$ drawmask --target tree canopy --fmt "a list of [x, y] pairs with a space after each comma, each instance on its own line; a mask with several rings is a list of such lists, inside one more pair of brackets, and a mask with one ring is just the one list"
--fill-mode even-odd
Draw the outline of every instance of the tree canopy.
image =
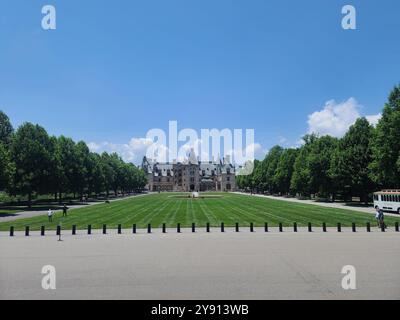
[[76, 143], [71, 139], [64, 136], [57, 137], [49, 136], [43, 127], [29, 123], [24, 123], [14, 132], [9, 120], [5, 114], [0, 111], [0, 191], [5, 190], [12, 195], [27, 196], [29, 203], [33, 196], [52, 194], [61, 201], [62, 197], [68, 194], [81, 197], [104, 193], [109, 194], [112, 190], [114, 194], [126, 193], [143, 189], [147, 182], [145, 173], [133, 164], [124, 162], [118, 155], [105, 153], [101, 155], [91, 152], [85, 142], [81, 141]]
[[352, 196], [358, 196], [363, 201], [368, 201], [368, 196], [375, 190], [383, 188], [400, 188], [400, 85], [393, 89], [383, 109], [382, 116], [375, 128], [364, 118], [360, 118], [350, 127], [345, 135], [339, 139], [329, 136], [319, 136], [315, 134], [309, 134], [303, 137], [303, 145], [297, 148], [284, 149], [279, 146], [273, 147], [261, 162], [257, 163], [252, 174], [246, 177], [239, 177], [238, 184], [240, 188], [275, 194], [306, 196], [314, 195], [326, 198], [330, 197], [334, 199], [337, 194], [340, 194], [346, 199]]

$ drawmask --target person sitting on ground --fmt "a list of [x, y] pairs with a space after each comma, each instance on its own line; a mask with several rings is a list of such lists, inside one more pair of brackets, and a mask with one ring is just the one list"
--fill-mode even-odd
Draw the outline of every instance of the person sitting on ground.
[[62, 212], [63, 210], [63, 217], [66, 217], [67, 216], [67, 212], [69, 208], [65, 205], [67, 204], [64, 204], [63, 207]]
[[47, 214], [48, 216], [49, 222], [52, 222], [53, 211], [50, 209], [49, 209]]

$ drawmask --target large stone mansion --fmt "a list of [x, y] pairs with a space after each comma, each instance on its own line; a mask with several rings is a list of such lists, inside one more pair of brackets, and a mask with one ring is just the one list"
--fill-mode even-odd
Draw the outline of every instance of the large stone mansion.
[[224, 158], [218, 162], [212, 161], [208, 162], [204, 162], [191, 158], [183, 162], [161, 163], [147, 159], [145, 156], [142, 163], [142, 169], [148, 174], [148, 184], [147, 188], [151, 191], [168, 191], [179, 192], [202, 191], [235, 191], [236, 187], [236, 172], [235, 168], [230, 162], [230, 157]]

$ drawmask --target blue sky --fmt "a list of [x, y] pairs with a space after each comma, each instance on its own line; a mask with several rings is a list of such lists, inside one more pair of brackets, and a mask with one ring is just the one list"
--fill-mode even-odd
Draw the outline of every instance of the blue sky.
[[[134, 138], [144, 137], [150, 128], [167, 129], [169, 120], [177, 120], [180, 128], [244, 128], [255, 128], [255, 140], [260, 144], [260, 152], [278, 143], [287, 146], [296, 145], [302, 135], [316, 128], [322, 133], [340, 134], [359, 115], [371, 116], [379, 114], [391, 88], [400, 81], [400, 18], [400, 2], [396, 0], [331, 0], [277, 1], [255, 0], [213, 0], [157, 0], [151, 1], [51, 0], [45, 1], [1, 0], [0, 8], [0, 109], [7, 113], [16, 127], [25, 121], [42, 124], [50, 134], [63, 134], [78, 140], [100, 144], [107, 142], [116, 149]], [[41, 28], [41, 7], [50, 3], [57, 8], [57, 30], [45, 31]], [[357, 8], [357, 30], [343, 30], [341, 26], [341, 8], [348, 3]]]

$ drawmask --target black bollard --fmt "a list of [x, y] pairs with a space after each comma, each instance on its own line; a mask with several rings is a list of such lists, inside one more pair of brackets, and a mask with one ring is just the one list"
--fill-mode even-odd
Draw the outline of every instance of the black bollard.
[[59, 224], [56, 229], [56, 235], [59, 236], [61, 235], [61, 227]]
[[356, 232], [356, 224], [354, 223], [352, 223], [352, 232]]
[[293, 227], [294, 232], [295, 232], [299, 231], [297, 229], [297, 224], [298, 223], [294, 222]]
[[341, 223], [337, 223], [337, 231], [340, 232], [341, 232]]
[[323, 232], [327, 232], [326, 224], [324, 221], [322, 226]]
[[235, 227], [235, 231], [238, 232], [239, 232], [239, 223], [236, 223]]
[[88, 225], [87, 230], [87, 234], [89, 234], [90, 235], [92, 230], [92, 226], [90, 225]]
[[224, 224], [222, 221], [221, 226], [221, 232], [224, 232]]
[[399, 222], [395, 222], [395, 231], [398, 232], [399, 232]]
[[76, 235], [76, 225], [73, 225], [72, 228], [72, 235]]
[[41, 236], [45, 236], [45, 226], [41, 226]]
[[282, 223], [279, 223], [279, 232], [283, 232], [283, 227]]
[[210, 231], [210, 223], [207, 223], [206, 226], [206, 232], [209, 233]]
[[10, 226], [10, 237], [13, 237], [14, 235], [14, 226]]
[[254, 232], [254, 225], [252, 222], [250, 225], [250, 232]]
[[196, 232], [195, 227], [195, 223], [192, 223], [192, 232], [195, 233]]
[[29, 226], [26, 226], [25, 229], [25, 236], [29, 236]]
[[265, 232], [269, 232], [268, 225], [268, 223], [265, 223], [264, 230], [265, 228]]
[[312, 232], [312, 225], [309, 221], [308, 226], [308, 232]]
[[132, 229], [132, 233], [135, 234], [136, 234], [136, 224], [133, 224]]
[[179, 222], [177, 225], [177, 233], [181, 233], [181, 226]]
[[151, 224], [148, 224], [147, 229], [147, 233], [149, 233], [150, 235], [151, 231]]
[[162, 228], [162, 233], [166, 233], [166, 225], [167, 224], [163, 223]]
[[117, 230], [118, 234], [120, 234], [122, 233], [122, 225], [120, 224], [118, 224], [118, 232]]
[[370, 222], [367, 222], [366, 226], [367, 232], [371, 232], [371, 227]]
[[107, 227], [104, 223], [103, 225], [103, 234], [106, 234], [107, 232]]

